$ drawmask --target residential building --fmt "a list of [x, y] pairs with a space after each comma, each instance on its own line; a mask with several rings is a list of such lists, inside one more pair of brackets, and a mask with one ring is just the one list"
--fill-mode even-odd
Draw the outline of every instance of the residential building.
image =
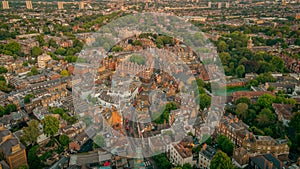
[[265, 154], [263, 155], [256, 156], [254, 157], [250, 157], [250, 161], [249, 164], [251, 168], [260, 169], [280, 169], [289, 168], [281, 162], [281, 161], [271, 154]]
[[197, 165], [199, 168], [208, 169], [210, 168], [210, 164], [213, 157], [217, 151], [217, 150], [210, 146], [206, 144], [203, 144], [202, 149], [199, 153], [199, 160]]
[[249, 161], [250, 155], [246, 149], [242, 147], [241, 147], [234, 149], [233, 156], [233, 160], [234, 164], [241, 168], [245, 168], [248, 165]]
[[11, 169], [15, 169], [23, 165], [26, 165], [27, 167], [27, 162], [26, 151], [25, 146], [8, 130], [4, 128], [3, 124], [0, 124], [0, 142], [1, 140], [0, 147], [0, 152], [3, 157]]
[[184, 140], [177, 144], [174, 144], [170, 145], [169, 154], [169, 159], [172, 164], [177, 165], [182, 165], [188, 163], [192, 165], [196, 165], [196, 161], [194, 159], [193, 161], [192, 146], [192, 141], [190, 140]]

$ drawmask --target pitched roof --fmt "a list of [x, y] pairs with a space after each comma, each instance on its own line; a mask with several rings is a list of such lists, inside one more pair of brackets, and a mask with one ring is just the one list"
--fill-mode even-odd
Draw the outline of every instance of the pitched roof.
[[25, 149], [24, 145], [20, 143], [18, 139], [16, 138], [13, 138], [9, 139], [0, 145], [0, 149], [2, 150], [3, 154], [7, 155], [5, 156], [12, 155], [12, 147], [17, 145], [20, 144], [20, 146], [21, 150]]

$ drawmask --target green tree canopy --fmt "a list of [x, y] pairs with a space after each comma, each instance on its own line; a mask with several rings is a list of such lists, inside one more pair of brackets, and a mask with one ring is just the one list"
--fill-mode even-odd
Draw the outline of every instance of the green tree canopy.
[[164, 169], [171, 169], [172, 166], [170, 162], [166, 156], [165, 154], [160, 154], [152, 157], [155, 162], [156, 162], [156, 166], [159, 168]]
[[300, 111], [295, 113], [294, 114], [291, 119], [289, 125], [295, 130], [299, 133], [300, 133]]
[[31, 71], [26, 75], [29, 76], [38, 75], [39, 73], [39, 72], [35, 66], [34, 65], [31, 69]]
[[266, 108], [262, 109], [260, 113], [257, 115], [256, 119], [258, 123], [258, 125], [264, 127], [262, 126], [267, 126], [275, 122], [275, 117], [274, 113], [269, 109]]
[[30, 144], [35, 144], [37, 141], [37, 139], [39, 135], [39, 122], [36, 120], [32, 120], [28, 123], [28, 127], [24, 127], [23, 130], [23, 134], [22, 138], [25, 139], [23, 140]]
[[221, 41], [218, 42], [217, 47], [218, 51], [220, 52], [224, 52], [228, 51], [228, 44], [227, 46], [226, 42], [221, 40]]
[[61, 135], [60, 134], [59, 139], [60, 144], [66, 147], [69, 145], [69, 137], [66, 135]]
[[43, 128], [43, 132], [48, 136], [53, 136], [58, 132], [59, 128], [59, 120], [52, 116], [46, 116], [42, 121]]
[[69, 76], [69, 74], [68, 70], [63, 70], [60, 72], [61, 76], [65, 77]]
[[239, 117], [244, 119], [246, 116], [246, 115], [248, 108], [248, 104], [244, 103], [239, 103], [238, 105], [237, 103], [236, 109], [235, 113], [236, 111], [236, 113]]
[[258, 105], [264, 108], [270, 108], [272, 107], [272, 103], [275, 101], [275, 97], [269, 94], [263, 94], [263, 95], [259, 97], [256, 103]]
[[245, 67], [243, 65], [239, 65], [236, 69], [236, 73], [239, 78], [240, 78], [244, 77], [245, 71]]
[[204, 94], [200, 94], [200, 107], [202, 110], [209, 107], [211, 103], [211, 97], [205, 93]]
[[251, 103], [251, 100], [249, 98], [245, 97], [241, 97], [237, 99], [235, 103], [237, 105], [240, 103], [246, 103], [249, 107]]
[[30, 99], [35, 97], [34, 96], [33, 94], [27, 94], [24, 98], [24, 102], [25, 104], [30, 103]]
[[31, 55], [35, 57], [36, 57], [42, 54], [43, 52], [43, 51], [40, 47], [36, 46], [34, 46], [31, 50]]
[[219, 150], [214, 156], [212, 159], [210, 166], [210, 169], [234, 169], [234, 167], [231, 160], [227, 155], [227, 154]]
[[218, 135], [217, 142], [220, 147], [222, 151], [231, 156], [233, 152], [234, 146], [234, 144], [230, 141], [232, 140], [228, 139], [225, 135], [220, 135], [219, 137]]
[[0, 66], [0, 74], [5, 73], [9, 72], [8, 71], [4, 66]]

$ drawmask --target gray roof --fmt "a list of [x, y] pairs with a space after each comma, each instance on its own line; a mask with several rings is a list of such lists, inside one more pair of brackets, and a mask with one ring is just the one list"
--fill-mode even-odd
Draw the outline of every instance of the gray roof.
[[1, 167], [2, 165], [2, 169], [10, 169], [9, 165], [3, 160], [1, 161], [0, 162]]
[[20, 144], [21, 149], [25, 149], [25, 146], [19, 142], [20, 141], [16, 138], [12, 138], [10, 139], [9, 139], [0, 145], [0, 149], [2, 150], [3, 154], [8, 155], [12, 155], [12, 147], [18, 144]]
[[2, 138], [5, 136], [9, 135], [11, 132], [7, 129], [3, 129], [5, 130], [0, 130], [0, 142], [2, 142]]

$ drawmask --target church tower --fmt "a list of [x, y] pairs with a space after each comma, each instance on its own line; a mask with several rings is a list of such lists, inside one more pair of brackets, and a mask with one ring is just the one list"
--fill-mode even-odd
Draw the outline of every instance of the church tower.
[[251, 36], [250, 37], [249, 41], [248, 39], [247, 47], [248, 49], [252, 49], [253, 45], [253, 42]]

